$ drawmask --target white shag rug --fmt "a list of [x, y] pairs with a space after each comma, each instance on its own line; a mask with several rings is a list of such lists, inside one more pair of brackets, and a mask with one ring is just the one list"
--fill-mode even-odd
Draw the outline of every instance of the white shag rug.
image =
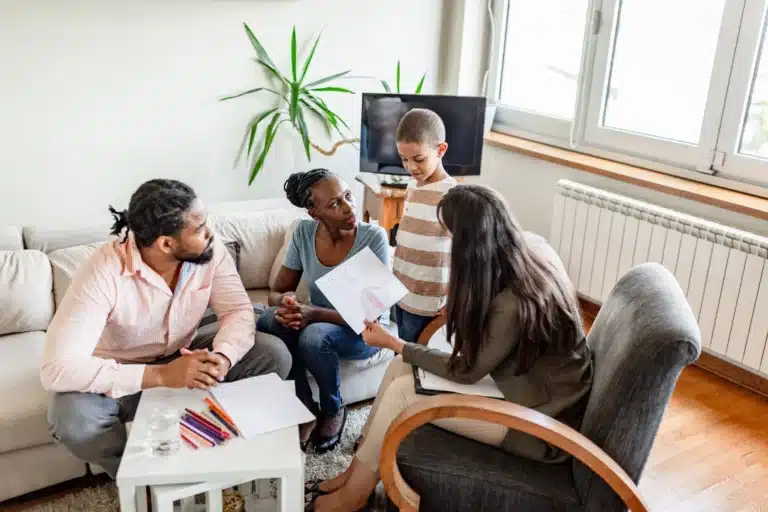
[[[353, 457], [353, 446], [360, 433], [370, 411], [370, 406], [349, 410], [345, 431], [339, 446], [333, 451], [320, 455], [314, 454], [311, 449], [306, 457], [305, 466], [305, 479], [309, 480], [330, 478], [345, 470], [351, 462]], [[95, 512], [114, 512], [118, 507], [119, 500], [116, 485], [110, 482], [102, 485], [77, 491], [66, 496], [42, 505], [38, 505], [30, 508], [30, 512], [59, 512], [72, 511]]]

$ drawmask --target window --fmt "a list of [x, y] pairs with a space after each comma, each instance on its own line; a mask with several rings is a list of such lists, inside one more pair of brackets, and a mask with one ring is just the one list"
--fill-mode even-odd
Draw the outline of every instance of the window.
[[509, 123], [536, 126], [535, 130], [543, 134], [561, 136], [569, 134], [571, 121], [574, 117], [588, 0], [509, 0], [505, 18], [505, 32], [501, 82], [499, 91], [500, 103], [505, 107], [502, 115]]
[[670, 166], [706, 172], [768, 185], [768, 48], [763, 51], [766, 34], [766, 0], [551, 0], [532, 2], [525, 0], [498, 0], [496, 21], [505, 23], [500, 59], [497, 126], [519, 135], [564, 143], [570, 139], [581, 151], [627, 157], [663, 167]]

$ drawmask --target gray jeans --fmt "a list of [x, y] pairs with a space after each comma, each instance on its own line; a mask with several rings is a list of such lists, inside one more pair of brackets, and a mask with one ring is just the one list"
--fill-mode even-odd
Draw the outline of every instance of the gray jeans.
[[[101, 466], [111, 477], [115, 478], [127, 439], [125, 423], [133, 420], [139, 401], [141, 392], [115, 399], [99, 394], [75, 392], [54, 393], [48, 412], [48, 418], [51, 434], [57, 442], [65, 446], [79, 459]], [[225, 381], [234, 381], [263, 374], [276, 373], [283, 379], [287, 377], [292, 364], [290, 353], [281, 340], [275, 336], [257, 332], [253, 348], [228, 372]], [[190, 349], [210, 348], [218, 328], [217, 322], [201, 327]], [[177, 353], [161, 359], [152, 364], [166, 364], [181, 355]]]

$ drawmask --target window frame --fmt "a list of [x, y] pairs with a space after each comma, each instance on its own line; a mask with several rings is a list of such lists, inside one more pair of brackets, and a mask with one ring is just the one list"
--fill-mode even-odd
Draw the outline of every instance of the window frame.
[[[493, 0], [494, 25], [498, 27], [494, 51], [490, 58], [489, 90], [492, 98], [496, 103], [497, 107], [493, 125], [495, 129], [516, 135], [526, 136], [545, 141], [562, 140], [570, 140], [572, 131], [572, 121], [502, 104], [500, 100], [500, 96], [504, 70], [504, 58], [508, 28], [509, 0]], [[582, 48], [582, 63], [585, 49]]]
[[508, 0], [493, 0], [494, 23], [498, 28], [489, 61], [490, 65], [488, 96], [497, 105], [493, 130], [690, 179], [702, 181], [763, 196], [768, 196], [768, 160], [737, 153], [752, 86], [752, 81], [760, 55], [756, 46], [764, 36], [763, 50], [768, 52], [768, 34], [762, 35], [768, 16], [768, 0], [726, 0], [714, 59], [706, 109], [703, 118], [699, 144], [695, 145], [599, 126], [604, 106], [604, 92], [610, 73], [609, 65], [616, 36], [617, 15], [621, 0], [590, 0], [584, 30], [581, 66], [573, 121], [558, 119], [500, 104], [500, 95], [507, 27]]
[[720, 27], [720, 33], [713, 62], [710, 84], [698, 144], [675, 141], [609, 127], [601, 125], [606, 106], [605, 92], [609, 82], [619, 23], [622, 0], [603, 0], [601, 8], [603, 24], [595, 42], [592, 80], [589, 89], [589, 99], [582, 141], [587, 146], [616, 151], [698, 171], [710, 170], [713, 161], [720, 121], [722, 114], [739, 25], [733, 21], [741, 19], [744, 0], [726, 0]]
[[760, 61], [761, 52], [768, 51], [766, 19], [768, 15], [768, 0], [746, 0], [744, 11], [741, 21], [739, 39], [735, 52], [726, 101], [724, 106], [717, 147], [720, 156], [713, 165], [723, 176], [768, 185], [768, 159], [740, 153], [739, 149], [748, 113], [754, 82]]

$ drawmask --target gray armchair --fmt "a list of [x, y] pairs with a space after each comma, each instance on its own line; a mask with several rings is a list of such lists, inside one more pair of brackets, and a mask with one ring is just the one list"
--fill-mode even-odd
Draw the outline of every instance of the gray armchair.
[[[667, 404], [682, 369], [696, 360], [700, 353], [700, 333], [694, 316], [683, 293], [671, 273], [658, 264], [644, 264], [633, 269], [622, 278], [603, 305], [588, 337], [595, 361], [594, 381], [580, 433], [547, 416], [521, 406], [495, 399], [446, 394], [426, 399], [404, 411], [391, 426], [384, 441], [380, 470], [389, 499], [389, 510], [456, 511], [622, 511], [628, 508], [634, 512], [649, 510], [635, 486], [642, 473]], [[496, 422], [540, 438], [573, 454], [573, 460], [560, 464], [545, 464], [521, 458], [429, 425], [431, 421], [449, 417], [464, 417]], [[437, 322], [423, 336], [427, 340], [441, 327]]]

